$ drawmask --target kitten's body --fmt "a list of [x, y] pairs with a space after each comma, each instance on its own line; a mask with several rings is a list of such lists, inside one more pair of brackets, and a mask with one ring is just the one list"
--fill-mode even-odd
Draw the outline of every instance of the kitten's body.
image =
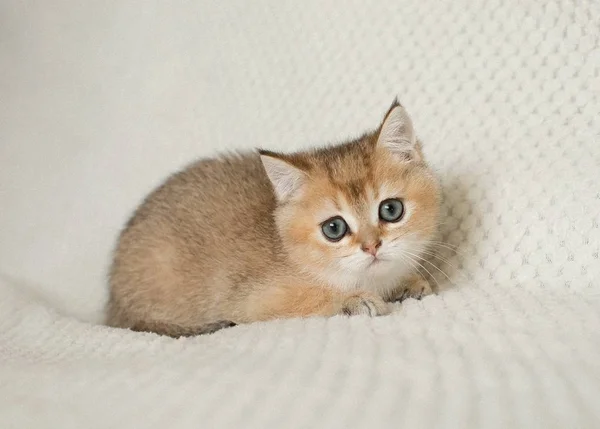
[[[230, 323], [243, 323], [282, 317], [365, 313], [373, 315], [385, 314], [389, 309], [382, 299], [392, 299], [407, 289], [419, 295], [427, 285], [415, 275], [414, 264], [405, 258], [417, 258], [435, 231], [439, 207], [437, 184], [424, 162], [407, 116], [401, 106], [394, 105], [380, 129], [357, 140], [343, 145], [289, 155], [282, 155], [264, 151], [232, 155], [200, 161], [170, 178], [147, 198], [131, 219], [121, 235], [110, 276], [111, 289], [108, 323], [113, 326], [152, 331], [175, 336], [210, 332]], [[381, 200], [392, 196], [403, 199], [407, 215], [396, 225], [381, 223], [373, 211]], [[342, 213], [350, 231], [338, 242], [329, 242], [321, 233], [320, 224]], [[378, 243], [374, 251], [370, 243]]]

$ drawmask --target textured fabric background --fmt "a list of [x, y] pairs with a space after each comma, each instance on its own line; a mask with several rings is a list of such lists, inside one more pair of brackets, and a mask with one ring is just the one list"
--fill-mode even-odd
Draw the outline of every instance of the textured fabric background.
[[[0, 3], [0, 428], [380, 428], [600, 428], [600, 90], [600, 4], [597, 0], [543, 2], [398, 0], [370, 2], [257, 0], [144, 2], [10, 1]], [[446, 199], [445, 237], [458, 251], [445, 253], [444, 275], [431, 267], [444, 292], [419, 302], [410, 299], [390, 317], [292, 320], [237, 327], [210, 336], [177, 340], [104, 328], [96, 324], [106, 297], [105, 273], [117, 232], [140, 199], [169, 173], [192, 160], [222, 150], [259, 146], [287, 150], [341, 140], [375, 126], [396, 94], [411, 113], [428, 158], [443, 180]]]

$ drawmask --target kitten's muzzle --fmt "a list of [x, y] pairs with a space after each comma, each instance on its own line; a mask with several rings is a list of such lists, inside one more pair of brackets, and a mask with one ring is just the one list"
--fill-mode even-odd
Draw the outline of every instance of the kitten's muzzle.
[[372, 255], [374, 257], [376, 257], [377, 252], [379, 248], [380, 248], [382, 244], [381, 240], [376, 241], [378, 242], [367, 243], [363, 243], [361, 246], [361, 250]]

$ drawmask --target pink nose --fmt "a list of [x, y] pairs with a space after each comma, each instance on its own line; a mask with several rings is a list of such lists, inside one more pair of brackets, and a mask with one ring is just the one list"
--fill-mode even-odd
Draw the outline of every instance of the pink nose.
[[377, 251], [380, 247], [382, 243], [381, 243], [380, 239], [378, 242], [374, 243], [368, 243], [362, 244], [361, 249], [366, 253], [368, 253], [372, 255], [372, 256], [376, 256]]

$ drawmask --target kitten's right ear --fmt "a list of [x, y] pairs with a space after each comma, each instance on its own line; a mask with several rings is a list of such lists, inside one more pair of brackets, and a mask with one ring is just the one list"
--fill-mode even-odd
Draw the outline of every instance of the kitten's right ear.
[[260, 157], [265, 170], [274, 190], [278, 201], [281, 202], [286, 200], [294, 194], [302, 185], [306, 178], [306, 174], [300, 169], [294, 166], [286, 160], [282, 155], [272, 152], [263, 150], [259, 150]]
[[377, 143], [378, 146], [386, 148], [400, 160], [405, 161], [411, 161], [413, 160], [420, 161], [422, 157], [411, 119], [403, 106], [395, 99], [387, 113], [380, 128]]

